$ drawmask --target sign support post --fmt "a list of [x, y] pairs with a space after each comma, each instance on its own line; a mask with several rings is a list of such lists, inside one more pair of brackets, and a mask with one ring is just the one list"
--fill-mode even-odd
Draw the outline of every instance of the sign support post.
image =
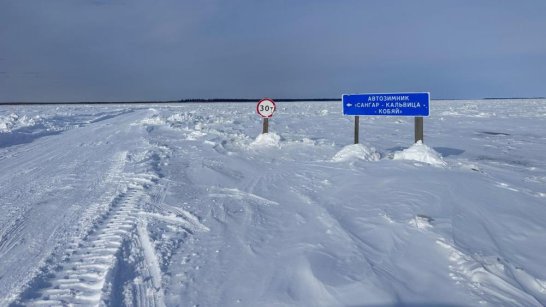
[[417, 143], [419, 141], [424, 142], [424, 118], [419, 116], [420, 117], [415, 117], [415, 143]]
[[263, 118], [263, 128], [262, 132], [263, 134], [268, 133], [269, 123], [269, 118]]
[[359, 115], [355, 116], [354, 125], [354, 144], [358, 144], [359, 142]]

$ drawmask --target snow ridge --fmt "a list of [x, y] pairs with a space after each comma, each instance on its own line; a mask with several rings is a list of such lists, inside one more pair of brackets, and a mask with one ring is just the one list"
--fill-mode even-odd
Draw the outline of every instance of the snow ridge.
[[[537, 279], [522, 269], [514, 266], [499, 257], [483, 257], [476, 255], [468, 255], [443, 238], [439, 238], [436, 242], [448, 252], [450, 262], [451, 278], [458, 283], [469, 285], [470, 290], [479, 296], [487, 299], [487, 302], [494, 302], [495, 304], [502, 305], [508, 302], [512, 305], [517, 306], [542, 306], [546, 301], [546, 297], [545, 290], [546, 282]], [[508, 277], [512, 275], [517, 282], [515, 283]]]

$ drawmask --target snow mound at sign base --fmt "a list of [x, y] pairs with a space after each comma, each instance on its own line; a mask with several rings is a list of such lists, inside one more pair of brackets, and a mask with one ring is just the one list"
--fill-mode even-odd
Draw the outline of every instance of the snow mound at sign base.
[[377, 161], [380, 159], [380, 155], [375, 148], [371, 147], [361, 144], [355, 144], [346, 146], [337, 153], [336, 153], [332, 159], [333, 162], [339, 162], [359, 160], [372, 161]]
[[393, 159], [396, 160], [411, 160], [429, 164], [436, 166], [446, 166], [446, 163], [438, 152], [434, 151], [433, 149], [422, 143], [422, 141], [418, 141], [418, 142], [403, 151], [395, 152]]
[[276, 147], [280, 147], [280, 142], [281, 138], [278, 134], [274, 133], [265, 133], [258, 135], [258, 137], [250, 144], [250, 148], [257, 148]]

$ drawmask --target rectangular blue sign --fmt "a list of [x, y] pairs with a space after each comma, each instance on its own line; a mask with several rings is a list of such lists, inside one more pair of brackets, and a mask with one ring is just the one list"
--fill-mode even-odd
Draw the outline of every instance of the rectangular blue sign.
[[382, 116], [429, 116], [430, 94], [426, 92], [421, 93], [389, 93], [367, 94], [342, 94], [343, 112], [344, 115], [359, 115]]

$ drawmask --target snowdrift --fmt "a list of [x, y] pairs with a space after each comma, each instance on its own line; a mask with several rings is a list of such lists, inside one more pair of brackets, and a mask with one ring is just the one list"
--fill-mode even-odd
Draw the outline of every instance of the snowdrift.
[[395, 160], [410, 160], [424, 163], [436, 166], [446, 166], [445, 162], [442, 158], [440, 154], [433, 150], [433, 149], [422, 143], [422, 141], [418, 141], [418, 142], [403, 151], [395, 152], [393, 158]]

